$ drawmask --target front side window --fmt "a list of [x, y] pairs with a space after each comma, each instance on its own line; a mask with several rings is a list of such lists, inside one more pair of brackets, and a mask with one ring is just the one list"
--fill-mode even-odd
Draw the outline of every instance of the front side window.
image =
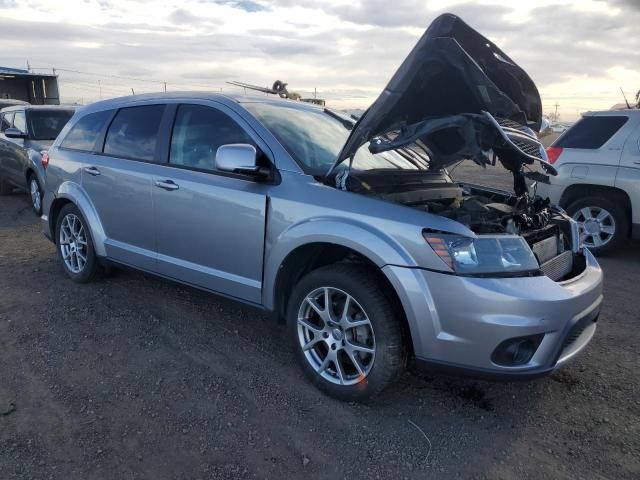
[[6, 129], [11, 128], [13, 117], [13, 112], [9, 112], [11, 113], [6, 113], [1, 116], [1, 118], [0, 131], [4, 132]]
[[84, 116], [74, 125], [61, 143], [61, 147], [81, 151], [94, 151], [98, 136], [103, 130], [113, 113], [111, 110], [107, 110], [89, 114]]
[[17, 111], [19, 112], [15, 112], [13, 123], [14, 128], [18, 129], [19, 130], [25, 135], [27, 131], [26, 126], [26, 120], [24, 111]]
[[37, 140], [54, 140], [58, 135], [62, 129], [73, 115], [73, 111], [69, 110], [31, 110], [28, 114], [28, 125], [31, 138]]
[[230, 144], [255, 144], [246, 132], [232, 119], [222, 112], [213, 108], [197, 105], [181, 105], [178, 109], [173, 130], [169, 162], [171, 164], [212, 171], [215, 170], [215, 158], [217, 150], [220, 146]]
[[104, 148], [104, 153], [112, 156], [147, 161], [154, 161], [159, 127], [166, 105], [147, 105], [149, 106], [129, 107], [120, 109], [109, 127], [106, 137]]

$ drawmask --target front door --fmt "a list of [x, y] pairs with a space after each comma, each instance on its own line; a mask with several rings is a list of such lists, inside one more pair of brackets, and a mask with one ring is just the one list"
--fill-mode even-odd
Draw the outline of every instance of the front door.
[[262, 274], [267, 196], [270, 186], [247, 176], [225, 174], [215, 169], [215, 154], [220, 145], [235, 143], [256, 143], [233, 112], [200, 105], [184, 104], [178, 106], [170, 146], [168, 163], [158, 166], [153, 181], [153, 198], [158, 258], [158, 270], [163, 275], [254, 303], [261, 303]]
[[[25, 145], [26, 139], [22, 138], [7, 138], [3, 132], [2, 137], [2, 168], [5, 179], [18, 186], [24, 188], [26, 187], [25, 166], [28, 161], [28, 154]], [[20, 110], [15, 112], [13, 120], [13, 128], [16, 128], [26, 135], [27, 131], [25, 112]]]

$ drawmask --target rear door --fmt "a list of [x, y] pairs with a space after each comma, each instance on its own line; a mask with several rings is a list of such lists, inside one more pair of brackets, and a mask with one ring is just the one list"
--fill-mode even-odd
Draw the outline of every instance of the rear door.
[[250, 143], [257, 146], [259, 151], [266, 152], [267, 148], [235, 112], [223, 106], [216, 107], [193, 104], [181, 104], [177, 108], [166, 165], [157, 168], [153, 181], [153, 199], [158, 258], [158, 269], [163, 275], [254, 303], [261, 303], [262, 273], [267, 195], [271, 186], [248, 176], [224, 173], [215, 169], [215, 154], [220, 145], [235, 143]]
[[82, 174], [82, 185], [92, 201], [104, 228], [106, 238], [105, 247], [107, 256], [121, 263], [152, 271], [155, 269], [155, 239], [151, 190], [153, 173], [159, 158], [159, 149], [158, 134], [166, 107], [163, 103], [122, 108], [115, 113], [104, 136], [104, 142], [100, 153], [86, 159]]

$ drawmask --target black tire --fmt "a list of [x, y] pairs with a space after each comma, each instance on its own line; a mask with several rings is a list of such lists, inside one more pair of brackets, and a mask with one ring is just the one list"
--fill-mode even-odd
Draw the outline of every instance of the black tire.
[[[43, 192], [42, 188], [35, 174], [31, 173], [28, 177], [27, 182], [27, 190], [31, 203], [32, 209], [37, 216], [41, 216], [42, 212], [42, 208]], [[37, 207], [31, 195], [31, 184], [33, 180], [37, 186], [38, 190], [39, 198], [39, 203]]]
[[7, 182], [0, 179], [0, 195], [8, 195], [12, 193], [14, 189], [12, 185]]
[[[392, 302], [384, 293], [375, 275], [369, 268], [357, 264], [339, 263], [319, 268], [309, 273], [300, 280], [293, 290], [287, 309], [287, 327], [297, 360], [306, 375], [320, 390], [339, 400], [364, 402], [373, 398], [396, 379], [406, 369], [407, 351], [400, 315], [394, 310]], [[375, 357], [367, 375], [352, 385], [339, 385], [331, 382], [321, 376], [305, 357], [298, 331], [298, 313], [306, 297], [313, 291], [323, 287], [328, 287], [338, 289], [350, 295], [364, 310], [369, 319], [375, 340]]]
[[568, 206], [566, 210], [569, 215], [573, 217], [580, 211], [585, 208], [594, 208], [606, 210], [615, 221], [614, 233], [603, 246], [588, 246], [589, 250], [596, 255], [606, 255], [616, 251], [627, 239], [629, 235], [630, 223], [629, 216], [624, 207], [609, 198], [601, 196], [590, 196], [575, 201]]
[[[102, 270], [95, 253], [93, 240], [87, 223], [84, 217], [78, 208], [73, 204], [69, 203], [62, 208], [56, 220], [55, 237], [56, 249], [63, 268], [68, 277], [78, 283], [88, 283], [97, 277]], [[79, 220], [85, 233], [86, 243], [86, 247], [85, 251], [86, 261], [83, 268], [77, 272], [72, 271], [66, 263], [63, 254], [60, 239], [60, 232], [63, 222], [68, 215], [73, 215]]]

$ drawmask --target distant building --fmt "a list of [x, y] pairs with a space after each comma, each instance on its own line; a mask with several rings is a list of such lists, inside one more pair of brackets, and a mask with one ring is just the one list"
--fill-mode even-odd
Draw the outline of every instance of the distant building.
[[25, 101], [35, 105], [60, 105], [58, 82], [58, 78], [56, 74], [33, 73], [26, 70], [4, 67], [0, 66], [0, 99], [15, 99]]

